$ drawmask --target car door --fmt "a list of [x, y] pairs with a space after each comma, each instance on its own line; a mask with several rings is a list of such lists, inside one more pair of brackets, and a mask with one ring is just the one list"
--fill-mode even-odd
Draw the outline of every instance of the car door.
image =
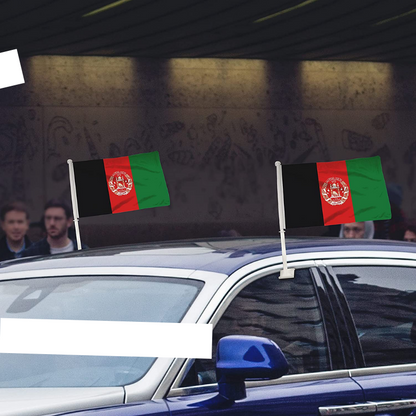
[[359, 348], [363, 361], [363, 366], [351, 370], [352, 377], [363, 389], [366, 402], [376, 402], [376, 414], [403, 415], [416, 414], [416, 263], [411, 261], [389, 260], [378, 264], [366, 264], [363, 260], [360, 264], [329, 267], [329, 272], [339, 288], [341, 298], [345, 296], [355, 325]]
[[219, 339], [227, 335], [252, 335], [266, 337], [276, 342], [285, 354], [290, 367], [289, 374], [277, 380], [247, 381], [246, 398], [232, 402], [223, 399], [216, 391], [215, 366], [215, 356], [210, 360], [197, 360], [183, 372], [181, 379], [176, 382], [166, 400], [172, 415], [191, 414], [195, 413], [202, 414], [247, 415], [272, 414], [276, 416], [307, 415], [319, 415], [319, 408], [344, 404], [353, 406], [364, 401], [362, 390], [358, 384], [349, 377], [344, 350], [340, 344], [341, 337], [334, 321], [335, 311], [319, 273], [308, 268], [296, 269], [295, 279], [278, 280], [278, 273], [257, 272], [243, 279], [224, 299], [212, 321], [215, 325], [213, 352]]

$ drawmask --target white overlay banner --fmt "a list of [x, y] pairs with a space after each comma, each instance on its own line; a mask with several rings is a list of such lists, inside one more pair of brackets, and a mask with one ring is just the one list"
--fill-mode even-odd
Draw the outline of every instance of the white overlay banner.
[[1, 318], [0, 323], [0, 353], [29, 354], [76, 355], [109, 356], [191, 358], [212, 359], [212, 324], [134, 322], [110, 321], [97, 321], [38, 319], [19, 319]]
[[4, 52], [0, 52], [0, 89], [25, 83], [17, 49], [8, 51]]

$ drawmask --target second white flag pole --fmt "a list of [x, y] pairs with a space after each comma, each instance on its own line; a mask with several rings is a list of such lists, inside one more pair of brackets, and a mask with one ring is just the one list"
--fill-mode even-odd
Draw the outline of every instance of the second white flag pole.
[[280, 235], [281, 243], [282, 257], [283, 269], [280, 273], [279, 279], [294, 278], [294, 274], [295, 270], [287, 268], [287, 258], [286, 251], [285, 232], [286, 227], [285, 216], [284, 199], [283, 188], [283, 184], [282, 165], [280, 161], [276, 161], [275, 164], [276, 168], [277, 186], [277, 193], [278, 211]]

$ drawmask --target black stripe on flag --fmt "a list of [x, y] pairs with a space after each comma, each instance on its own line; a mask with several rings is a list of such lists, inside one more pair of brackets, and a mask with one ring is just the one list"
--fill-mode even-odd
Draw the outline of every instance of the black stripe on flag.
[[315, 163], [308, 163], [306, 164], [282, 165], [283, 183], [284, 199], [286, 223], [286, 228], [292, 228], [314, 226], [323, 226], [324, 224], [320, 194], [317, 167]]
[[112, 213], [111, 205], [108, 190], [104, 165], [103, 160], [96, 160], [77, 162], [73, 163], [74, 167], [76, 190], [80, 217], [94, 216]]

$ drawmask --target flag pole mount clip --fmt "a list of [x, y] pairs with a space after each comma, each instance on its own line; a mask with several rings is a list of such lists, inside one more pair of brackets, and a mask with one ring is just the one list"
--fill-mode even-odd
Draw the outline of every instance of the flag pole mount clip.
[[279, 279], [287, 279], [294, 278], [295, 270], [296, 269], [290, 268], [292, 269], [283, 268], [285, 269], [281, 270], [279, 277]]

